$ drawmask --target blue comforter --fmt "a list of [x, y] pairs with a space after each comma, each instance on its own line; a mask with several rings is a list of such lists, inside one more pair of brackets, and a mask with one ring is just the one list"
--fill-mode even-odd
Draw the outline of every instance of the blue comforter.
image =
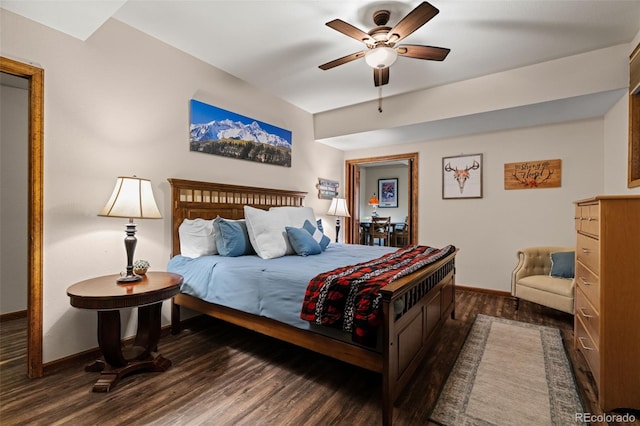
[[396, 248], [386, 247], [339, 244], [331, 244], [322, 254], [303, 257], [294, 255], [265, 260], [255, 255], [239, 256], [240, 257], [205, 256], [194, 259], [177, 255], [168, 262], [167, 270], [184, 276], [181, 292], [209, 302], [225, 306], [249, 313], [266, 317], [303, 329], [310, 329], [310, 324], [299, 317], [306, 289], [311, 279], [323, 272], [373, 259], [396, 250]]

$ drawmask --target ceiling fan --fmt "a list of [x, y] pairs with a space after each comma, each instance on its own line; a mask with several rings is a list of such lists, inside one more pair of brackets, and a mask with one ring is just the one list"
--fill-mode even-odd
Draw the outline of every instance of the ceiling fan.
[[364, 57], [367, 63], [374, 68], [374, 83], [376, 87], [388, 84], [389, 80], [389, 66], [393, 64], [399, 55], [410, 58], [440, 61], [444, 60], [451, 50], [446, 48], [410, 44], [396, 45], [401, 41], [438, 14], [439, 10], [426, 1], [416, 7], [392, 28], [387, 26], [390, 15], [389, 10], [379, 10], [373, 13], [373, 20], [376, 26], [367, 33], [340, 19], [335, 19], [326, 23], [326, 25], [348, 36], [364, 43], [368, 49], [330, 61], [318, 67], [324, 71]]

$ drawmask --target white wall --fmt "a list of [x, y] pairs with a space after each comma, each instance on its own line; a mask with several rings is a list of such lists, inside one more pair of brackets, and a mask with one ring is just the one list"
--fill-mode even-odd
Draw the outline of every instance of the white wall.
[[[419, 152], [419, 243], [434, 246], [453, 244], [460, 248], [457, 263], [457, 282], [462, 285], [506, 291], [510, 290], [510, 275], [516, 263], [516, 250], [520, 247], [539, 245], [574, 245], [573, 216], [573, 201], [603, 192], [603, 119], [588, 120], [481, 134], [412, 144], [402, 145], [402, 152]], [[442, 200], [442, 156], [483, 153], [483, 199]], [[562, 184], [561, 188], [520, 190], [504, 190], [504, 163], [550, 159], [562, 159]], [[346, 153], [349, 159], [366, 158], [399, 152], [399, 148], [386, 150], [379, 148]]]
[[[640, 188], [627, 189], [628, 133], [628, 95], [623, 95], [602, 118], [494, 132], [401, 145], [391, 148], [366, 149], [346, 152], [346, 159], [366, 158], [402, 152], [419, 152], [419, 243], [437, 246], [452, 243], [460, 248], [457, 264], [457, 282], [463, 285], [510, 291], [510, 275], [517, 261], [515, 253], [519, 247], [538, 245], [575, 245], [573, 201], [601, 194], [638, 194]], [[518, 96], [514, 97], [514, 86], [506, 87], [485, 103], [477, 90], [457, 91], [452, 105], [442, 101], [447, 112], [458, 105], [462, 110], [473, 104], [479, 109], [487, 109], [498, 99], [516, 103], [533, 96], [572, 96], [576, 94], [620, 87], [624, 80], [628, 84], [628, 64], [621, 62], [626, 54], [627, 58], [640, 39], [640, 32], [632, 43], [546, 63], [476, 79], [479, 82], [503, 77], [500, 82], [528, 81], [518, 86]], [[441, 200], [441, 157], [463, 154], [483, 153], [484, 169], [483, 199]], [[562, 187], [553, 189], [503, 190], [503, 167], [505, 163], [558, 158], [562, 159]], [[343, 126], [356, 126], [366, 124], [368, 114], [366, 105], [358, 105], [340, 113]], [[333, 111], [315, 117], [316, 124], [326, 124], [332, 117]], [[583, 61], [598, 63], [597, 67], [578, 67], [578, 74], [571, 68]], [[434, 115], [441, 114], [437, 108], [419, 109]], [[451, 86], [475, 84], [471, 79]], [[547, 68], [548, 72], [541, 75], [533, 71]], [[528, 79], [517, 78], [529, 72]], [[315, 132], [329, 131], [327, 126]], [[566, 81], [577, 75], [579, 80]]]
[[[343, 181], [344, 158], [362, 158], [402, 152], [420, 152], [419, 243], [437, 246], [452, 243], [461, 248], [457, 267], [458, 283], [507, 291], [517, 247], [540, 244], [573, 245], [573, 201], [607, 191], [629, 192], [618, 175], [611, 172], [624, 157], [624, 99], [617, 103], [605, 118], [496, 132], [391, 147], [342, 153], [314, 141], [313, 118], [307, 113], [114, 20], [109, 20], [84, 43], [3, 10], [0, 20], [1, 55], [41, 65], [45, 70], [44, 361], [50, 361], [96, 346], [95, 313], [71, 308], [65, 290], [69, 285], [86, 278], [120, 271], [124, 265], [124, 221], [96, 216], [112, 190], [116, 176], [134, 174], [151, 179], [164, 220], [139, 221], [136, 257], [149, 259], [153, 269], [164, 269], [170, 252], [170, 213], [168, 177], [173, 177], [309, 191], [306, 204], [314, 208], [332, 237], [334, 219], [324, 216], [331, 200], [317, 200], [315, 186], [318, 176]], [[191, 97], [293, 131], [293, 167], [271, 166], [188, 152], [188, 102]], [[469, 200], [441, 200], [441, 158], [462, 153], [484, 153], [484, 198]], [[562, 188], [512, 191], [503, 190], [503, 165], [507, 162], [561, 158], [563, 169]], [[619, 82], [618, 64], [609, 76], [605, 63], [583, 75], [600, 77], [588, 84], [591, 91], [598, 81]], [[568, 82], [574, 96], [580, 89], [572, 73]], [[134, 323], [126, 316], [127, 327], [123, 334], [132, 335]], [[465, 91], [447, 98], [465, 103]], [[482, 108], [482, 100], [475, 99], [473, 104]], [[618, 48], [612, 48], [612, 55], [618, 58]], [[504, 81], [520, 80], [517, 75]], [[169, 313], [165, 303], [165, 323]], [[536, 88], [518, 88], [530, 92]], [[412, 113], [423, 114], [428, 108]]]
[[[324, 216], [331, 200], [318, 200], [315, 186], [318, 176], [342, 181], [343, 169], [342, 152], [314, 142], [311, 115], [198, 60], [147, 36], [115, 20], [109, 20], [85, 43], [3, 10], [1, 16], [2, 55], [39, 64], [45, 71], [44, 254], [44, 362], [96, 347], [96, 312], [71, 308], [66, 292], [67, 287], [81, 279], [121, 272], [126, 262], [123, 240], [126, 221], [96, 216], [110, 195], [117, 176], [134, 174], [151, 179], [163, 220], [138, 220], [138, 243], [135, 257], [149, 260], [154, 270], [164, 270], [170, 255], [170, 192], [166, 178], [171, 177], [307, 191], [306, 203], [325, 219], [327, 233], [333, 238], [333, 221]], [[293, 131], [292, 167], [288, 168], [189, 152], [189, 101], [191, 97]], [[126, 336], [134, 333], [135, 321], [125, 314]], [[163, 312], [165, 324], [170, 316], [166, 302]]]
[[628, 149], [629, 127], [629, 96], [625, 95], [618, 101], [604, 117], [604, 149], [603, 154], [605, 174], [605, 192], [608, 194], [640, 194], [640, 187], [628, 189], [627, 185], [628, 179]]
[[[604, 150], [603, 154], [605, 171], [605, 192], [608, 194], [640, 194], [640, 187], [632, 188], [627, 188], [628, 176], [628, 154], [629, 126], [629, 97], [627, 93], [610, 109], [604, 117]], [[640, 30], [627, 48], [627, 57], [629, 57], [635, 48], [640, 42]]]
[[0, 86], [1, 117], [0, 152], [0, 314], [22, 311], [27, 309], [27, 250], [27, 234], [28, 154], [28, 90], [7, 86]]
[[628, 86], [628, 45], [623, 44], [615, 46], [484, 76], [409, 93], [384, 98], [384, 113], [377, 112], [377, 101], [371, 101], [320, 113], [314, 116], [316, 139], [356, 134], [377, 129], [391, 129], [404, 126], [515, 108], [552, 101], [568, 99], [620, 89]]

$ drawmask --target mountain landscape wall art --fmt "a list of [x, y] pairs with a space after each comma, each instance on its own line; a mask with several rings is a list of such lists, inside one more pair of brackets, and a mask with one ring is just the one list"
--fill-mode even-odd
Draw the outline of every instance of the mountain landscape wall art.
[[292, 133], [287, 130], [191, 99], [190, 104], [190, 151], [200, 152], [262, 163], [291, 167]]

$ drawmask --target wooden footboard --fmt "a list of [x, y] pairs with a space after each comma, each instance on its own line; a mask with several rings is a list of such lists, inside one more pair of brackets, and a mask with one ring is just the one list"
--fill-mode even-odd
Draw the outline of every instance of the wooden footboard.
[[[174, 333], [180, 330], [180, 306], [184, 307], [322, 354], [382, 374], [382, 393], [383, 425], [391, 425], [393, 420], [393, 405], [428, 351], [437, 338], [438, 331], [449, 316], [454, 317], [455, 307], [455, 252], [451, 255], [382, 288], [383, 308], [382, 348], [379, 352], [275, 321], [214, 304], [183, 294], [173, 297], [172, 328]], [[232, 219], [242, 218], [244, 204], [267, 209], [274, 206], [300, 206], [305, 193], [173, 179], [169, 179], [172, 187], [172, 205], [173, 255], [179, 254], [179, 240], [178, 227], [185, 218], [193, 219], [198, 217], [211, 219], [219, 215]]]
[[448, 316], [455, 317], [455, 253], [432, 265], [382, 288], [384, 320], [382, 358], [383, 422], [386, 426], [392, 424], [393, 405], [419, 365], [431, 346], [436, 340], [440, 329]]

